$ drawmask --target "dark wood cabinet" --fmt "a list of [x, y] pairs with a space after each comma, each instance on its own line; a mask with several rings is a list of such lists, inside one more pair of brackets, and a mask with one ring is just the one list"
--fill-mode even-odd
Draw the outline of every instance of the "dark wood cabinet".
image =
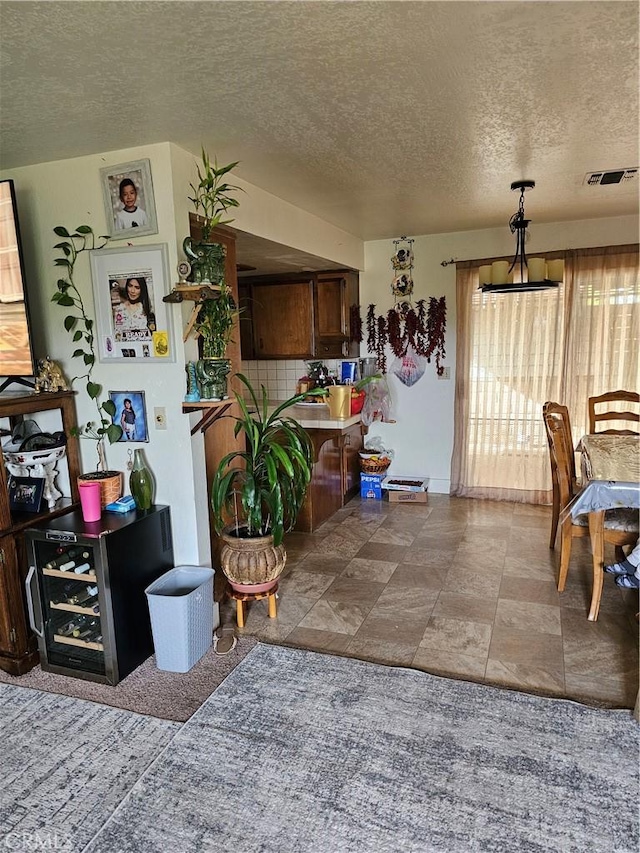
[[314, 297], [315, 321], [314, 325], [315, 337], [315, 346], [314, 355], [319, 358], [340, 358], [358, 355], [358, 344], [350, 341], [350, 306], [359, 304], [358, 274], [351, 272], [343, 273], [319, 273], [315, 282]]
[[78, 439], [71, 434], [77, 424], [73, 391], [51, 393], [9, 394], [0, 397], [0, 418], [6, 418], [13, 427], [26, 416], [52, 410], [60, 410], [62, 429], [67, 437], [67, 451], [59, 465], [67, 461], [72, 498], [60, 498], [53, 508], [38, 512], [15, 512], [10, 509], [7, 474], [0, 450], [0, 668], [13, 675], [22, 675], [38, 663], [37, 641], [28, 626], [24, 582], [28, 573], [23, 530], [38, 523], [65, 514], [79, 502], [77, 479], [80, 472]]
[[239, 288], [240, 305], [244, 309], [241, 318], [242, 358], [271, 359], [358, 357], [359, 343], [350, 341], [350, 307], [359, 303], [359, 290], [358, 273], [350, 271], [311, 273], [303, 279], [298, 275], [280, 276], [266, 276], [242, 279]]
[[252, 285], [253, 327], [253, 338], [255, 358], [301, 358], [310, 357], [314, 350], [313, 315], [313, 281], [294, 282]]
[[315, 530], [358, 493], [360, 481], [359, 453], [363, 445], [363, 427], [361, 423], [357, 423], [343, 429], [335, 428], [322, 429], [308, 428], [308, 432], [314, 448], [314, 467], [306, 498], [298, 518], [295, 529], [304, 532], [311, 532]]

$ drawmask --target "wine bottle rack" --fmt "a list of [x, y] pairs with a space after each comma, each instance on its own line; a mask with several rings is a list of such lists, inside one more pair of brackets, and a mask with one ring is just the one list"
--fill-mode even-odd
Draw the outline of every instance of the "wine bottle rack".
[[83, 581], [96, 581], [98, 576], [92, 571], [85, 572], [78, 574], [72, 572], [62, 571], [55, 569], [42, 568], [42, 574], [47, 576], [56, 577], [68, 580]]
[[61, 610], [81, 614], [99, 617], [100, 613], [90, 608], [63, 602], [59, 603], [50, 602], [49, 605], [50, 609]]
[[59, 635], [54, 633], [53, 640], [58, 643], [104, 652], [104, 644], [97, 642], [86, 641], [78, 638]]
[[[87, 526], [80, 512], [73, 512], [40, 526], [26, 530], [29, 561], [27, 587], [30, 622], [37, 635], [42, 670], [113, 685], [118, 683], [153, 653], [153, 646], [145, 588], [174, 565], [169, 507], [156, 505], [144, 513], [132, 512], [122, 515], [106, 513], [99, 522]], [[72, 570], [85, 563], [90, 565], [86, 572], [77, 573]]]

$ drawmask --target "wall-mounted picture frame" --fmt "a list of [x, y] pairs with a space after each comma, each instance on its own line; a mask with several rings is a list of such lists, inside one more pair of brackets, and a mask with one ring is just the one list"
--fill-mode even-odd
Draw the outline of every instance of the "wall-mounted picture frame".
[[102, 168], [100, 172], [104, 200], [108, 234], [115, 239], [126, 239], [158, 233], [157, 218], [149, 158]]
[[109, 399], [115, 404], [115, 413], [112, 419], [113, 424], [120, 426], [123, 431], [120, 442], [149, 442], [149, 434], [144, 391], [108, 391]]
[[157, 362], [175, 361], [172, 343], [171, 320], [168, 304], [161, 300], [168, 291], [168, 250], [166, 244], [92, 250], [90, 254], [94, 299], [96, 311], [96, 342], [99, 361], [107, 363], [136, 361]]
[[35, 478], [16, 476], [11, 475], [8, 482], [9, 490], [9, 496], [10, 510], [15, 511], [39, 512], [44, 490], [45, 478]]

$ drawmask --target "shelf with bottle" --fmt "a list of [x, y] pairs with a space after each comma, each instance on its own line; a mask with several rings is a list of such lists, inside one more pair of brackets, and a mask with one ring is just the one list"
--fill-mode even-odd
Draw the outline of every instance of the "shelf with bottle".
[[91, 561], [91, 550], [76, 547], [66, 550], [45, 564], [42, 569], [43, 575], [68, 579], [87, 580], [96, 581], [96, 576]]
[[84, 584], [74, 581], [66, 583], [56, 594], [50, 596], [49, 605], [51, 609], [62, 610], [77, 613], [98, 616], [100, 611], [98, 591], [98, 585]]
[[95, 616], [80, 615], [71, 620], [58, 626], [53, 635], [54, 642], [86, 648], [98, 651], [104, 651], [104, 646], [102, 642], [102, 634], [99, 617]]

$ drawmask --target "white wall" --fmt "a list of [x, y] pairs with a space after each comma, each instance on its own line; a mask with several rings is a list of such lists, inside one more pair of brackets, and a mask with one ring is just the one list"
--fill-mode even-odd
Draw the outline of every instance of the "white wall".
[[[373, 423], [368, 435], [380, 436], [386, 446], [394, 449], [396, 454], [390, 472], [396, 475], [425, 475], [430, 477], [430, 491], [448, 494], [450, 481], [450, 467], [453, 444], [456, 333], [455, 264], [443, 267], [440, 262], [453, 258], [458, 261], [512, 255], [514, 248], [514, 239], [506, 225], [502, 228], [416, 237], [414, 245], [414, 301], [445, 295], [447, 303], [446, 365], [451, 368], [449, 380], [438, 380], [434, 363], [428, 365], [424, 376], [410, 389], [390, 374], [388, 381], [394, 403], [395, 424]], [[638, 241], [638, 217], [628, 216], [607, 219], [532, 225], [527, 251], [529, 255], [557, 250], [634, 243]], [[386, 313], [393, 305], [391, 283], [394, 277], [390, 260], [394, 250], [392, 239], [365, 243], [365, 269], [360, 278], [360, 299], [363, 317], [369, 304], [376, 303], [378, 313]], [[392, 365], [393, 355], [388, 353], [388, 368]], [[364, 342], [360, 354], [368, 355]]]

